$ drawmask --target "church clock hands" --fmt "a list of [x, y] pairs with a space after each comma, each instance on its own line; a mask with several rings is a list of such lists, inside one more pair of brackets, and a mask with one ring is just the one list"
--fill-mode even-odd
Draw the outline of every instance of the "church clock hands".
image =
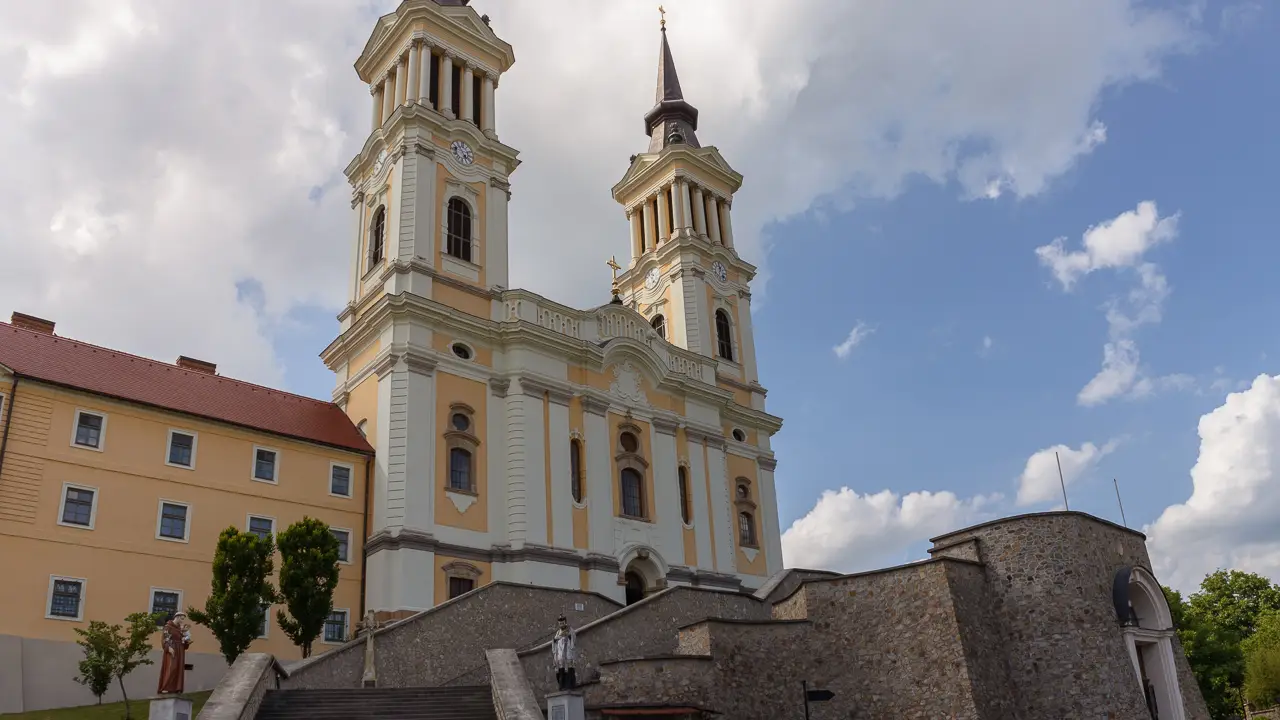
[[649, 269], [645, 277], [645, 285], [646, 289], [651, 290], [655, 288], [658, 284], [660, 279], [660, 273], [657, 267]]
[[453, 142], [451, 146], [452, 153], [457, 161], [464, 165], [468, 165], [472, 164], [474, 160], [473, 151], [466, 142], [459, 140]]

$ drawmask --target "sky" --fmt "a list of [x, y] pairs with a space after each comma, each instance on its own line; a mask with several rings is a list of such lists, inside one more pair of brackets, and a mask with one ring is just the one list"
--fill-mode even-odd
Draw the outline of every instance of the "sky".
[[[701, 110], [698, 134], [746, 177], [734, 205], [735, 244], [761, 270], [752, 287], [757, 356], [770, 412], [785, 419], [773, 443], [787, 564], [857, 572], [921, 559], [932, 535], [998, 516], [1071, 507], [1144, 531], [1160, 581], [1186, 591], [1219, 566], [1280, 577], [1280, 344], [1275, 328], [1279, 247], [1268, 201], [1276, 197], [1280, 117], [1280, 8], [1260, 0], [1078, 0], [1068, 3], [929, 0], [666, 0], [669, 35], [686, 98]], [[334, 381], [317, 356], [336, 334], [350, 268], [350, 190], [341, 172], [367, 136], [369, 95], [351, 67], [379, 15], [395, 8], [386, 0], [224, 0], [49, 0], [0, 6], [0, 313], [18, 310], [57, 320], [59, 334], [163, 359], [185, 354], [217, 362], [221, 373], [327, 399]], [[608, 301], [608, 257], [627, 253], [628, 226], [608, 191], [646, 144], [641, 119], [652, 103], [658, 46], [657, 9], [648, 1], [472, 0], [517, 54], [496, 95], [500, 139], [521, 152], [510, 208], [511, 283], [584, 309]]]

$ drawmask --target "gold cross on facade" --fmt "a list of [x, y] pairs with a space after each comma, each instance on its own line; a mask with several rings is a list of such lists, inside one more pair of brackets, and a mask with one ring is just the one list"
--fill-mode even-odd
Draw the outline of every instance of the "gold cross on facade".
[[611, 258], [606, 264], [612, 269], [613, 275], [613, 280], [616, 284], [618, 272], [622, 267], [616, 262], [616, 256]]
[[658, 9], [660, 13], [661, 18], [660, 23], [660, 27], [665, 30], [665, 9], [661, 4]]

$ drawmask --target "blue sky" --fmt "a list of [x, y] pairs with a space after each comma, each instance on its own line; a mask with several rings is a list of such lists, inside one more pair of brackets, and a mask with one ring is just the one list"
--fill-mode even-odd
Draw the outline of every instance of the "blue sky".
[[[746, 176], [734, 205], [735, 243], [762, 272], [754, 285], [755, 338], [769, 409], [786, 421], [775, 440], [782, 528], [789, 562], [853, 570], [918, 559], [928, 536], [995, 515], [1054, 508], [1059, 499], [1018, 503], [1019, 489], [1057, 481], [1045, 463], [1063, 452], [1072, 508], [1119, 519], [1110, 479], [1119, 478], [1130, 526], [1146, 528], [1159, 577], [1181, 587], [1224, 564], [1280, 576], [1280, 357], [1274, 326], [1279, 258], [1269, 200], [1277, 195], [1280, 10], [1261, 0], [669, 0], [668, 29], [686, 97], [701, 110], [698, 134]], [[222, 373], [327, 399], [333, 387], [318, 355], [338, 331], [335, 315], [346, 300], [350, 241], [347, 187], [341, 171], [368, 134], [368, 93], [350, 68], [377, 16], [395, 0], [62, 0], [0, 6], [0, 310], [29, 312], [58, 321], [59, 333], [166, 360], [181, 353], [217, 361]], [[608, 190], [646, 143], [639, 120], [652, 103], [658, 19], [652, 3], [472, 0], [517, 51], [498, 93], [498, 132], [525, 162], [512, 178], [511, 282], [580, 308], [607, 301], [609, 255], [626, 256], [628, 229]], [[1140, 352], [1135, 380], [1152, 391], [1137, 399], [1123, 395], [1085, 406], [1079, 396], [1101, 366], [1108, 344]], [[1140, 308], [1128, 299], [1147, 279], [1167, 282], [1167, 295], [1134, 297], [1155, 314], [1131, 331], [1108, 321], [1108, 304], [1131, 315]], [[1080, 254], [1085, 233], [1124, 256]], [[1037, 250], [1062, 237], [1062, 263], [1056, 271]], [[834, 350], [861, 323], [863, 338], [842, 358]]]

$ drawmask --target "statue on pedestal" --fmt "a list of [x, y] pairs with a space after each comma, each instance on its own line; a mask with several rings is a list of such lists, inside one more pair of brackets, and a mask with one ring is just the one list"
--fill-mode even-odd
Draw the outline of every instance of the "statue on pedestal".
[[576, 686], [576, 672], [573, 664], [576, 657], [576, 632], [569, 626], [566, 617], [562, 613], [558, 619], [557, 629], [552, 642], [552, 658], [559, 690], [573, 690]]
[[179, 610], [168, 619], [162, 629], [162, 647], [164, 652], [161, 668], [157, 694], [179, 694], [184, 693], [185, 653], [191, 644], [190, 626], [186, 622], [186, 614]]

